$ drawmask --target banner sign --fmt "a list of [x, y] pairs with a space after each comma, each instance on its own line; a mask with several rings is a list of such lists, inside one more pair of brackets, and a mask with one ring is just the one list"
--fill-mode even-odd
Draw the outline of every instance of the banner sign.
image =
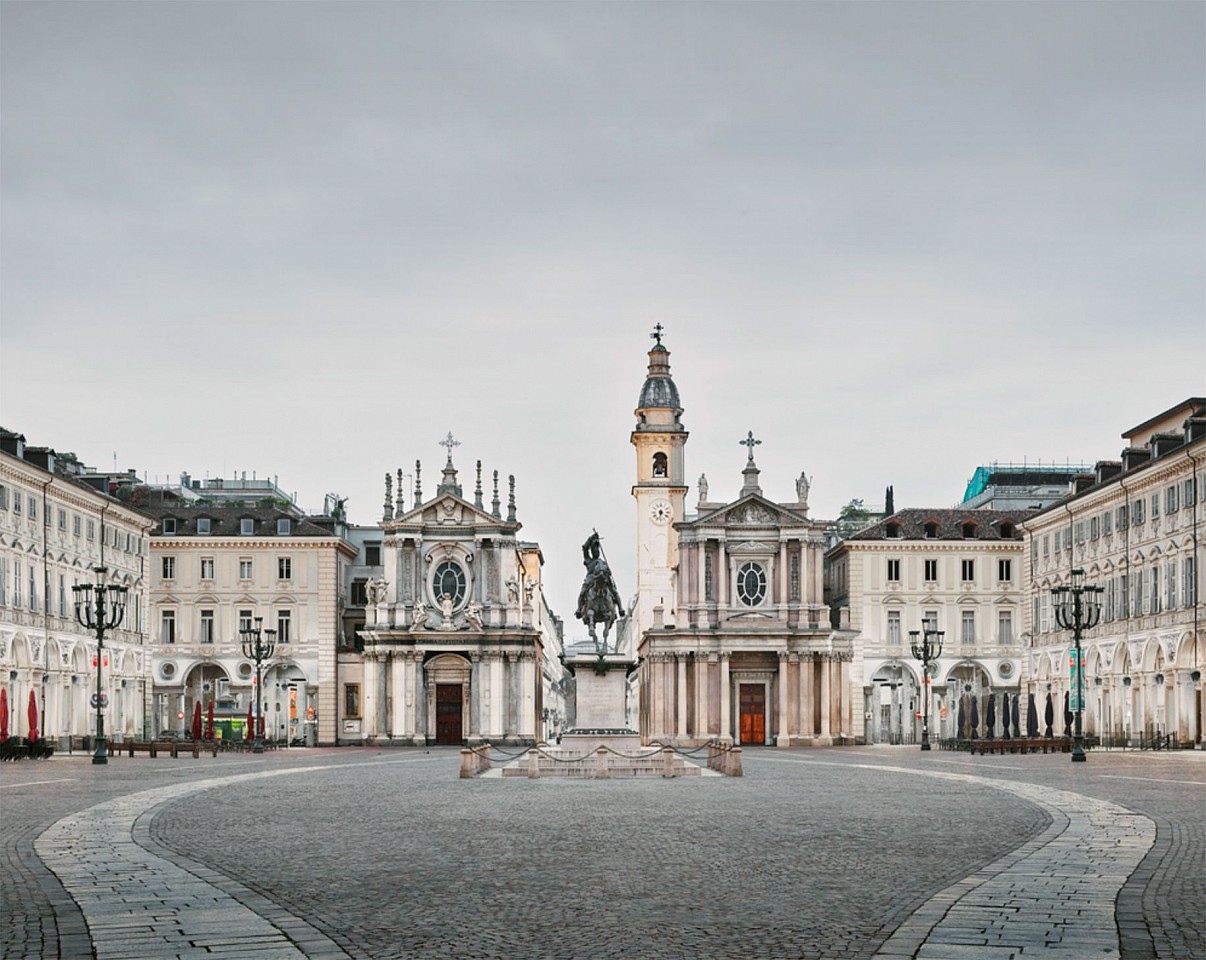
[[1069, 709], [1074, 713], [1082, 711], [1083, 707], [1081, 700], [1082, 681], [1081, 676], [1083, 661], [1083, 650], [1071, 649], [1069, 657], [1069, 677], [1070, 681], [1069, 696]]

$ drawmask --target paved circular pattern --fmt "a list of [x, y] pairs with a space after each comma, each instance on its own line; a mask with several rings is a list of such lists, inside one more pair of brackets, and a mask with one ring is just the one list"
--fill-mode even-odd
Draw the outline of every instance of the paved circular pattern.
[[[1053, 934], [1065, 947], [1130, 958], [1206, 956], [1206, 933], [1199, 922], [1205, 845], [1206, 754], [1097, 753], [1083, 766], [1058, 755], [990, 758], [868, 748], [747, 752], [745, 781], [457, 781], [455, 751], [308, 750], [198, 762], [137, 759], [97, 768], [78, 758], [0, 767], [5, 867], [0, 873], [0, 957], [75, 957], [101, 955], [108, 957], [289, 956], [714, 956], [949, 957], [1025, 956]], [[67, 880], [66, 888], [35, 851], [36, 846]]]
[[378, 765], [313, 771], [304, 777], [251, 781], [177, 801], [157, 813], [152, 829], [157, 841], [254, 887], [307, 919], [356, 957], [511, 957], [537, 954], [543, 957], [868, 957], [899, 921], [926, 898], [1041, 832], [1051, 820], [1041, 808], [975, 782], [932, 782], [892, 771], [754, 763], [741, 780], [456, 781], [429, 766], [384, 761]]

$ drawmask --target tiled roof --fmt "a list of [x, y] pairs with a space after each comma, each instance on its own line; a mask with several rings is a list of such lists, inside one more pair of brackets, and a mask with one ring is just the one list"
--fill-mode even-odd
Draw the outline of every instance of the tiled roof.
[[[898, 539], [931, 540], [1022, 540], [1018, 526], [1035, 514], [1029, 510], [940, 509], [911, 508], [899, 511], [889, 517], [846, 538], [853, 541]], [[969, 522], [977, 524], [975, 538], [964, 537], [963, 525]], [[1000, 531], [1002, 522], [1013, 524], [1011, 537], [1002, 537]], [[926, 537], [926, 523], [937, 523], [937, 537]], [[889, 537], [886, 530], [893, 524], [899, 526], [899, 536]]]
[[[201, 537], [235, 537], [242, 536], [277, 537], [277, 519], [287, 519], [292, 522], [288, 536], [309, 538], [318, 537], [335, 538], [332, 531], [308, 520], [297, 517], [277, 508], [209, 505], [202, 506], [148, 505], [138, 509], [156, 521], [152, 536]], [[163, 534], [162, 523], [163, 518], [175, 518], [177, 531], [173, 534]], [[208, 534], [198, 534], [197, 521], [203, 518], [210, 519], [211, 528]], [[241, 534], [241, 520], [248, 517], [254, 521], [252, 534]]]

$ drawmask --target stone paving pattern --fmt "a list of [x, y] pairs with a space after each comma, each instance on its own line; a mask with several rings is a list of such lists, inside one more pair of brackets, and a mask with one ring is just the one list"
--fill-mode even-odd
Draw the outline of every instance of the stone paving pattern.
[[[34, 852], [34, 837], [67, 815], [42, 845], [88, 838], [89, 817], [71, 818], [72, 812], [149, 787], [178, 784], [164, 793], [142, 793], [117, 806], [146, 856], [164, 858], [198, 882], [201, 898], [220, 890], [241, 909], [267, 919], [306, 956], [589, 957], [869, 957], [945, 891], [970, 877], [994, 878], [1020, 849], [1066, 831], [1050, 795], [1017, 797], [1026, 779], [1123, 801], [1155, 826], [1155, 842], [1124, 883], [1116, 912], [1124, 957], [1206, 957], [1201, 929], [1203, 756], [1100, 754], [1070, 770], [1066, 756], [954, 759], [889, 749], [748, 752], [743, 780], [615, 781], [458, 781], [454, 751], [299, 751], [261, 758], [222, 757], [207, 762], [124, 759], [101, 769], [67, 758], [0, 771], [6, 859], [0, 957], [91, 956], [81, 910]], [[974, 779], [936, 780], [877, 765], [973, 773]], [[191, 780], [253, 774], [198, 792]], [[980, 956], [942, 951], [941, 929], [934, 928], [929, 956]], [[121, 891], [132, 875], [105, 877], [102, 890]], [[254, 776], [302, 766], [324, 767], [287, 776]], [[86, 907], [110, 903], [103, 893]], [[996, 790], [983, 777], [1005, 779]]]

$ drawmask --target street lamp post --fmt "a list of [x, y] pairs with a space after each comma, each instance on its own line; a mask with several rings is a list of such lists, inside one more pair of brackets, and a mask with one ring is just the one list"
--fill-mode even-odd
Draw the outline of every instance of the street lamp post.
[[929, 680], [931, 665], [941, 656], [944, 632], [933, 628], [931, 621], [923, 621], [923, 631], [910, 630], [912, 655], [921, 662], [923, 670], [922, 684], [923, 714], [923, 734], [920, 749], [924, 751], [931, 751], [929, 739]]
[[264, 729], [263, 702], [262, 663], [274, 656], [276, 641], [276, 630], [261, 630], [262, 617], [255, 617], [254, 626], [240, 631], [244, 656], [255, 661], [256, 667], [256, 681], [255, 738], [252, 753], [264, 753], [263, 733]]
[[1098, 585], [1082, 583], [1083, 569], [1078, 568], [1071, 571], [1071, 583], [1053, 589], [1055, 621], [1059, 628], [1073, 631], [1075, 647], [1075, 669], [1076, 691], [1074, 741], [1071, 759], [1074, 763], [1087, 760], [1083, 745], [1082, 715], [1083, 711], [1083, 679], [1082, 632], [1096, 626], [1100, 620], [1101, 612], [1100, 596], [1105, 589]]
[[123, 620], [128, 587], [105, 583], [107, 568], [103, 566], [93, 567], [96, 577], [96, 584], [78, 584], [73, 586], [75, 614], [77, 621], [86, 628], [95, 632], [97, 642], [96, 665], [96, 745], [92, 760], [92, 764], [107, 764], [107, 753], [102, 709], [105, 701], [102, 683], [102, 674], [104, 659], [104, 635], [107, 630], [115, 629]]

